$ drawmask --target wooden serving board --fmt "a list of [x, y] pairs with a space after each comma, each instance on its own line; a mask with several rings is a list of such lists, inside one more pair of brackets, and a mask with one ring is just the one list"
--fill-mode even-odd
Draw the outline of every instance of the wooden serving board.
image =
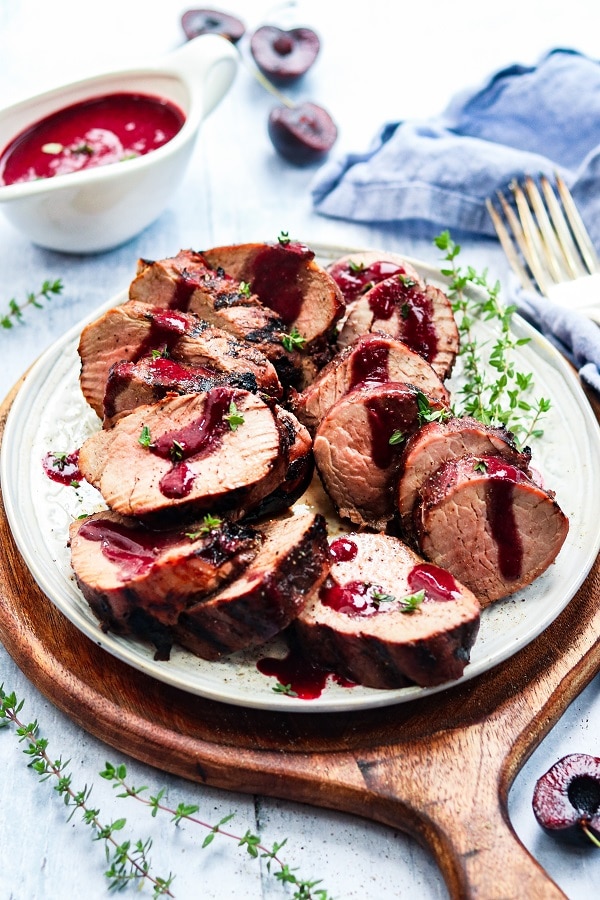
[[[168, 772], [215, 787], [282, 798], [355, 814], [406, 831], [430, 848], [441, 869], [451, 895], [456, 898], [551, 900], [565, 896], [519, 841], [508, 820], [506, 795], [520, 767], [569, 705], [600, 669], [600, 556], [581, 589], [556, 621], [538, 638], [505, 663], [478, 678], [441, 693], [414, 702], [375, 710], [330, 714], [283, 714], [230, 706], [187, 694], [153, 679], [115, 659], [77, 630], [38, 588], [14, 544], [2, 504], [0, 520], [0, 639], [29, 680], [78, 725], [123, 753]], [[0, 408], [0, 436], [17, 389], [18, 384]]]

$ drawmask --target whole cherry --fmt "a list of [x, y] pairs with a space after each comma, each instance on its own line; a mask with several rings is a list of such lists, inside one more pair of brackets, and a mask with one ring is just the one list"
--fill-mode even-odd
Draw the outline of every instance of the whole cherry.
[[562, 836], [575, 843], [590, 842], [600, 847], [600, 758], [584, 754], [571, 754], [561, 759], [550, 768], [536, 783], [532, 802], [534, 815], [541, 826], [550, 833]]

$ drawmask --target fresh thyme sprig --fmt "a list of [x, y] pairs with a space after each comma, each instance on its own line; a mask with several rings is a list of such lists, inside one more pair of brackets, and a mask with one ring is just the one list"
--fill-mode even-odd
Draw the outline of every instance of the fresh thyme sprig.
[[0, 326], [5, 329], [10, 329], [14, 327], [15, 322], [21, 322], [23, 318], [23, 313], [27, 306], [32, 306], [39, 309], [44, 305], [40, 302], [43, 298], [47, 301], [51, 299], [53, 295], [57, 295], [61, 293], [63, 289], [63, 285], [62, 280], [58, 279], [54, 281], [45, 280], [38, 291], [28, 293], [24, 302], [19, 303], [14, 298], [9, 301], [8, 308], [8, 312], [0, 317]]
[[229, 814], [213, 825], [195, 816], [199, 811], [199, 805], [181, 803], [174, 809], [164, 803], [165, 789], [161, 789], [156, 796], [143, 796], [148, 790], [146, 786], [136, 787], [127, 783], [127, 771], [125, 765], [114, 766], [108, 761], [105, 768], [99, 775], [112, 783], [114, 788], [122, 792], [116, 795], [120, 798], [133, 798], [148, 807], [153, 817], [160, 811], [171, 816], [171, 821], [176, 825], [185, 820], [206, 829], [207, 833], [202, 844], [203, 850], [211, 843], [217, 834], [237, 841], [239, 847], [244, 847], [252, 858], [266, 859], [267, 870], [271, 873], [271, 865], [275, 864], [278, 868], [273, 873], [274, 877], [282, 883], [294, 886], [293, 900], [332, 900], [325, 889], [316, 887], [321, 881], [311, 881], [300, 879], [280, 857], [279, 852], [286, 843], [286, 838], [280, 843], [274, 843], [271, 849], [262, 844], [259, 836], [248, 831], [241, 837], [224, 828], [233, 819], [235, 814]]
[[[68, 772], [70, 760], [52, 759], [48, 751], [48, 739], [39, 736], [38, 720], [27, 723], [19, 717], [25, 701], [18, 700], [14, 692], [6, 693], [3, 684], [0, 688], [0, 728], [12, 724], [21, 743], [25, 743], [24, 754], [30, 758], [29, 766], [38, 776], [41, 783], [55, 778], [54, 789], [71, 810], [68, 821], [80, 810], [83, 822], [93, 830], [95, 840], [104, 842], [108, 867], [105, 873], [111, 891], [122, 890], [132, 885], [139, 887], [144, 883], [152, 886], [153, 898], [175, 896], [171, 889], [175, 877], [172, 873], [166, 878], [152, 874], [149, 854], [153, 840], [120, 841], [114, 836], [125, 828], [127, 820], [120, 817], [106, 826], [100, 820], [100, 810], [90, 805], [91, 786], [77, 791], [72, 784], [72, 776]], [[277, 867], [271, 874], [282, 884], [294, 887], [293, 900], [333, 900], [325, 889], [317, 887], [320, 881], [302, 879], [280, 858], [280, 852], [288, 840], [273, 844], [270, 849], [262, 843], [260, 837], [248, 830], [244, 835], [236, 835], [224, 827], [235, 817], [231, 813], [212, 825], [196, 817], [199, 805], [181, 803], [174, 809], [162, 802], [167, 790], [163, 788], [154, 796], [142, 796], [148, 789], [127, 784], [127, 767], [106, 762], [100, 776], [113, 783], [113, 787], [120, 790], [119, 798], [134, 798], [148, 807], [154, 818], [159, 811], [171, 816], [171, 821], [176, 825], [185, 820], [203, 827], [207, 832], [201, 845], [203, 849], [209, 846], [217, 835], [232, 839], [254, 859], [265, 859], [267, 870], [271, 873], [273, 865]]]
[[121, 890], [134, 882], [138, 884], [145, 878], [153, 887], [153, 897], [174, 896], [170, 889], [174, 876], [163, 878], [151, 874], [148, 853], [152, 845], [151, 839], [132, 843], [128, 840], [120, 841], [114, 836], [126, 826], [126, 819], [118, 819], [106, 825], [99, 820], [100, 810], [90, 806], [91, 787], [86, 786], [79, 791], [72, 786], [72, 776], [68, 772], [69, 760], [51, 758], [48, 752], [48, 740], [39, 736], [39, 728], [37, 719], [27, 724], [19, 716], [25, 701], [19, 701], [14, 692], [6, 693], [1, 685], [0, 690], [0, 725], [13, 724], [20, 742], [27, 744], [23, 753], [30, 758], [29, 765], [42, 782], [52, 779], [57, 780], [54, 789], [63, 799], [65, 805], [71, 808], [68, 822], [79, 809], [84, 823], [94, 831], [94, 840], [103, 841], [109, 866], [105, 873], [112, 890]]
[[[487, 270], [477, 273], [473, 267], [462, 268], [457, 261], [461, 247], [453, 241], [449, 232], [444, 231], [434, 239], [435, 246], [443, 252], [446, 265], [441, 271], [449, 280], [448, 294], [456, 319], [460, 337], [460, 354], [463, 366], [464, 383], [457, 393], [459, 398], [455, 409], [457, 413], [471, 416], [486, 424], [505, 425], [522, 447], [532, 438], [540, 437], [544, 432], [539, 427], [540, 418], [549, 411], [551, 404], [547, 398], [532, 399], [533, 375], [517, 370], [513, 355], [514, 350], [528, 343], [530, 338], [516, 338], [511, 331], [511, 321], [516, 308], [513, 304], [505, 307], [499, 301], [500, 283], [489, 284]], [[499, 325], [500, 333], [491, 347], [475, 338], [474, 327], [477, 322], [495, 320]], [[479, 288], [481, 292], [468, 293], [469, 284]], [[497, 375], [495, 379], [488, 374], [488, 369], [493, 369]], [[482, 352], [485, 347], [489, 352], [485, 361]]]

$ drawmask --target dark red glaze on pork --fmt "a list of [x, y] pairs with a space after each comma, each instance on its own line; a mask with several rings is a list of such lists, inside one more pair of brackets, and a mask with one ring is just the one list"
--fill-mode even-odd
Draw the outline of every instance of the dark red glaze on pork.
[[530, 584], [549, 567], [559, 553], [568, 533], [568, 521], [551, 493], [544, 490], [522, 470], [497, 457], [467, 456], [445, 462], [423, 485], [413, 516], [414, 529], [419, 547], [425, 558], [446, 569], [473, 591], [484, 605], [520, 590]]
[[325, 521], [322, 516], [309, 513], [300, 513], [271, 521], [259, 526], [264, 539], [260, 550], [243, 574], [228, 586], [208, 599], [190, 607], [181, 615], [176, 630], [177, 641], [197, 655], [207, 659], [215, 659], [243, 649], [263, 644], [290, 624], [305, 604], [311, 591], [318, 590], [331, 565]]
[[[396, 538], [386, 535], [363, 532], [348, 536], [356, 546], [358, 552], [350, 560], [335, 560], [329, 575], [319, 590], [314, 592], [294, 624], [294, 632], [303, 651], [315, 664], [326, 666], [344, 677], [370, 687], [392, 689], [414, 684], [430, 686], [461, 677], [479, 626], [479, 605], [475, 595], [454, 580], [451, 596], [442, 598], [426, 584], [415, 598], [410, 575], [423, 564], [423, 560]], [[440, 582], [448, 576], [440, 574]]]

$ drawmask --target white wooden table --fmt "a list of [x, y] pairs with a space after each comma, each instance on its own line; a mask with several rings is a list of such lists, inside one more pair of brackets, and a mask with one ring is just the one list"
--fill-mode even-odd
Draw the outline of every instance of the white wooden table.
[[[64, 293], [39, 311], [28, 311], [22, 325], [0, 334], [0, 388], [3, 396], [36, 357], [71, 325], [125, 287], [132, 278], [137, 258], [169, 256], [181, 248], [275, 238], [282, 229], [307, 242], [382, 246], [435, 263], [439, 257], [430, 240], [395, 228], [357, 225], [323, 218], [312, 212], [308, 188], [315, 169], [294, 169], [274, 155], [265, 129], [272, 98], [241, 68], [233, 88], [205, 125], [187, 176], [167, 212], [133, 242], [96, 257], [70, 257], [35, 248], [0, 217], [0, 314], [47, 278], [64, 280]], [[552, 46], [574, 47], [592, 55], [597, 51], [597, 6], [594, 0], [485, 3], [474, 0], [405, 6], [388, 0], [374, 0], [364, 5], [308, 0], [293, 5], [241, 0], [232, 8], [252, 30], [263, 22], [310, 25], [322, 35], [322, 53], [312, 71], [290, 93], [322, 103], [337, 121], [340, 133], [335, 152], [365, 149], [382, 122], [438, 113], [457, 90], [479, 84], [489, 72], [514, 61], [531, 63]], [[205, 817], [212, 822], [235, 810], [232, 830], [260, 832], [267, 844], [288, 838], [284, 859], [304, 877], [319, 878], [331, 898], [445, 897], [447, 893], [436, 867], [425, 851], [399, 832], [345, 816], [261, 797], [232, 794], [187, 783], [126, 759], [132, 783], [148, 785], [151, 794], [166, 786], [170, 803], [198, 803]], [[77, 77], [163, 55], [183, 40], [179, 17], [186, 6], [170, 0], [155, 4], [134, 0], [76, 4], [62, 0], [4, 0], [0, 5], [0, 101], [2, 105]], [[276, 898], [290, 896], [264, 868], [224, 838], [199, 852], [204, 834], [187, 823], [175, 829], [165, 817], [154, 819], [137, 803], [116, 799], [112, 788], [97, 775], [106, 761], [123, 762], [113, 750], [81, 730], [40, 695], [0, 647], [0, 682], [25, 700], [24, 717], [38, 720], [53, 757], [69, 758], [75, 786], [93, 785], [92, 800], [106, 820], [127, 817], [127, 835], [133, 839], [153, 837], [152, 862], [158, 874], [175, 873], [174, 892], [178, 898]], [[104, 852], [76, 816], [67, 823], [67, 812], [49, 783], [39, 784], [10, 728], [0, 734], [0, 845], [2, 849], [1, 897], [53, 900], [107, 897]], [[560, 757], [572, 752], [598, 753], [600, 746], [600, 683], [596, 679], [541, 744], [518, 777], [510, 796], [511, 818], [520, 837], [571, 899], [594, 897], [599, 861], [596, 849], [573, 850], [545, 836], [532, 818], [531, 797], [535, 780]], [[492, 276], [506, 277], [506, 265], [496, 244], [466, 241], [462, 256], [477, 267], [488, 266]]]

